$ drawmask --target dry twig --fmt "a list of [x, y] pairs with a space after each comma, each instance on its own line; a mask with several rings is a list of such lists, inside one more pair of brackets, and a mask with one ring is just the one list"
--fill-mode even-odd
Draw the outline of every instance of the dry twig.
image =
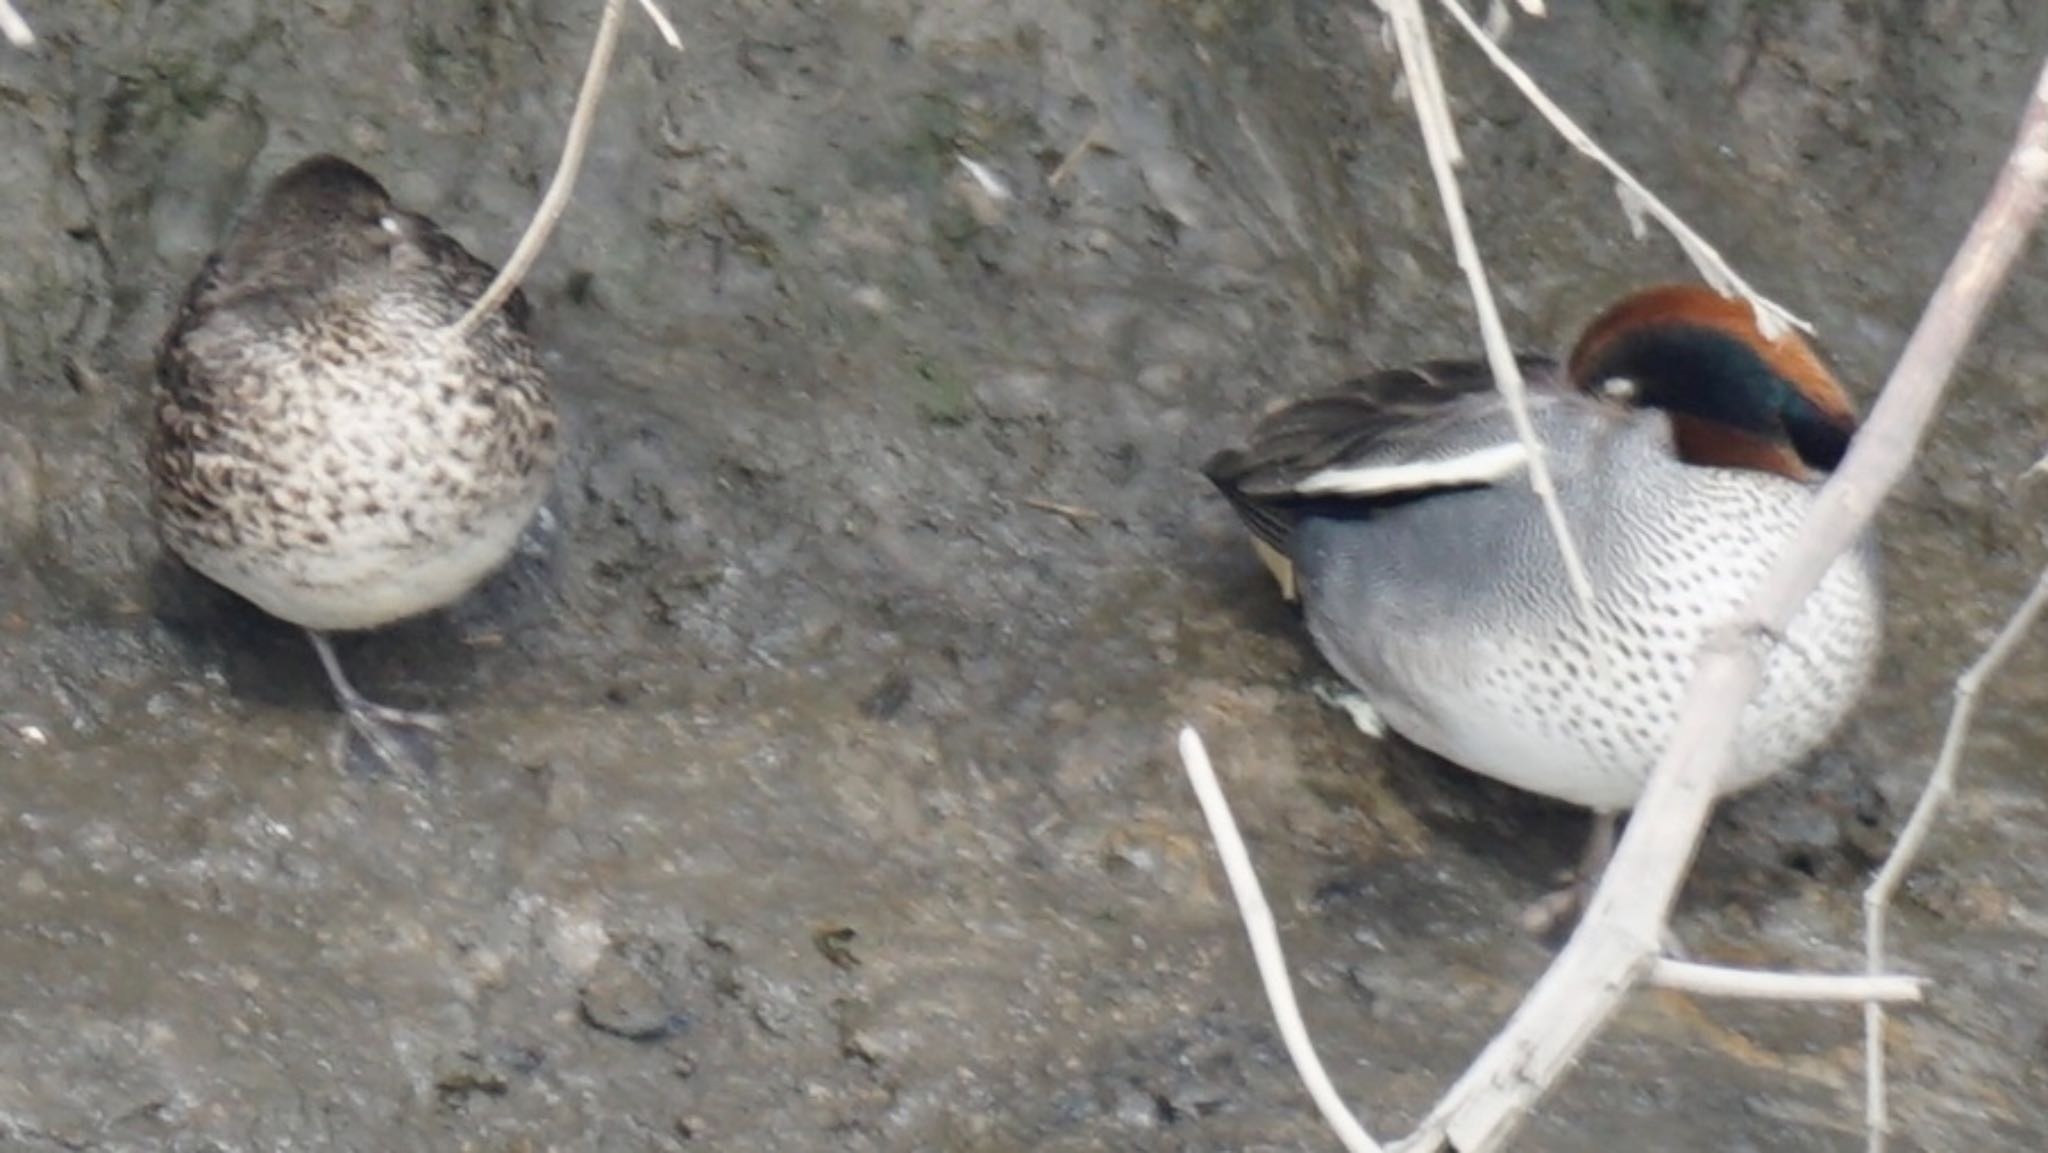
[[35, 35], [30, 27], [13, 6], [10, 0], [0, 0], [0, 32], [10, 43], [19, 48], [27, 48], [35, 45]]
[[1761, 1000], [1816, 1002], [1917, 1003], [1922, 1000], [1925, 981], [1919, 978], [1884, 974], [1874, 967], [1862, 975], [1806, 974], [1738, 969], [1660, 958], [1655, 960], [1646, 979], [1654, 986], [1696, 995]]
[[1060, 516], [1079, 526], [1102, 519], [1102, 514], [1096, 510], [1082, 506], [1036, 497], [1020, 497], [1018, 502], [1028, 508]]
[[1255, 962], [1282, 1038], [1297, 1071], [1325, 1119], [1349, 1153], [1383, 1153], [1382, 1148], [1362, 1127], [1342, 1100], [1316, 1054], [1296, 1002], [1272, 915], [1201, 738], [1192, 727], [1183, 727], [1179, 737], [1179, 753], [1203, 811], [1253, 949]]
[[[509, 258], [482, 295], [448, 331], [450, 340], [466, 340], [515, 290], [538, 257], [569, 200], [580, 167], [616, 44], [625, 0], [606, 0], [596, 38], [572, 114], [559, 163], [534, 217]], [[679, 50], [682, 46], [672, 25], [657, 11], [652, 0], [638, 0], [666, 40]]]
[[[1891, 854], [1864, 895], [1867, 970], [1874, 973], [1886, 964], [1886, 918], [1892, 899], [1923, 846], [1941, 805], [1951, 794], [1979, 694], [2048, 607], [2048, 570], [2043, 570], [2032, 589], [1984, 652], [1956, 681], [1953, 707], [1933, 770]], [[1866, 1120], [1868, 1153], [1883, 1153], [1889, 1133], [1889, 1116], [1885, 1078], [1884, 1013], [1881, 1004], [1871, 1000], [1865, 1008]]]
[[1594, 611], [1594, 589], [1555, 490], [1541, 441], [1527, 412], [1525, 383], [1496, 306], [1467, 216], [1454, 170], [1459, 154], [1456, 133], [1418, 0], [1378, 0], [1392, 27], [1459, 264], [1466, 274], [1490, 368], [1511, 413], [1517, 436], [1527, 453], [1530, 484], [1541, 503], [1582, 612], [1591, 621]]
[[1615, 160], [1541, 90], [1532, 78], [1512, 60], [1455, 0], [1439, 0], [1493, 64], [1571, 145], [1604, 167], [1616, 182], [1617, 194], [1637, 236], [1643, 236], [1645, 215], [1653, 218], [1673, 236], [1707, 282], [1723, 294], [1745, 298], [1755, 310], [1760, 329], [1769, 337], [1780, 334], [1786, 324], [1811, 333], [1813, 326], [1752, 288], [1714, 248]]
[[[1179, 747], [1183, 765], [1201, 805], [1252, 946], [1256, 964], [1276, 1022], [1294, 1065], [1328, 1124], [1351, 1153], [1384, 1153], [1342, 1102], [1315, 1053], [1292, 990], [1273, 919], [1201, 738], [1190, 726], [1180, 734]], [[1676, 961], [1645, 954], [1637, 971], [1652, 984], [1693, 994], [1762, 1000], [1918, 1002], [1923, 982], [1915, 978], [1880, 973], [1848, 976], [1762, 972]], [[1394, 1153], [1433, 1147], [1441, 1140], [1418, 1132], [1392, 1148]]]
[[1089, 153], [1102, 146], [1106, 125], [1106, 121], [1098, 120], [1068, 152], [1046, 179], [1047, 188], [1055, 189], [1067, 179]]
[[671, 48], [681, 51], [684, 45], [673, 25], [654, 0], [637, 0], [644, 13], [656, 27], [658, 33]]

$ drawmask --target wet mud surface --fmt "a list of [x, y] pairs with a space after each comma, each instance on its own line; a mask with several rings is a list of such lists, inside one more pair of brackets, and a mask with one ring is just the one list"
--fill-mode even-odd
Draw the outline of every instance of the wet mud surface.
[[[1231, 1149], [1329, 1148], [1275, 1033], [1171, 739], [1189, 721], [1207, 735], [1258, 860], [1332, 1075], [1383, 1135], [1418, 1117], [1509, 1012], [1551, 955], [1513, 922], [1575, 856], [1584, 818], [1359, 735], [1308, 692], [1325, 671], [1195, 466], [1269, 402], [1371, 365], [1471, 349], [1468, 311], [1391, 55], [1332, 3], [666, 3], [690, 49], [669, 54], [637, 18], [624, 44], [574, 205], [528, 287], [572, 443], [548, 516], [514, 566], [448, 613], [347, 642], [342, 658], [373, 696], [447, 712], [457, 730], [430, 780], [346, 776], [326, 758], [337, 719], [304, 639], [160, 560], [139, 467], [149, 353], [180, 287], [251, 190], [307, 151], [342, 150], [492, 260], [508, 252], [554, 159], [597, 5], [109, 4], [33, 13], [48, 46], [0, 58], [5, 375], [0, 386], [0, 1146], [25, 1149]], [[2048, 11], [1993, 3], [1644, 4], [1611, 0], [1520, 25], [1510, 45], [1557, 96], [1773, 296], [1802, 312], [1866, 404], [2004, 153]], [[2048, 284], [2032, 259], [1991, 323], [1924, 458], [1886, 516], [1890, 648], [1870, 703], [1815, 766], [1723, 806], [1676, 923], [1699, 959], [1842, 970], [1860, 965], [1859, 893], [1930, 764], [1949, 688], [2042, 563], [2045, 494], [2016, 480], [2048, 443]], [[2035, 641], [1989, 695], [1964, 790], [1895, 922], [1901, 964], [1938, 981], [1931, 1004], [1896, 1021], [1894, 1093], [1904, 1149], [2035, 1148], [2048, 1126], [2047, 642]], [[1517, 1148], [1780, 1152], [1861, 1148], [1857, 1014], [1642, 995], [1542, 1112]], [[1477, 225], [1517, 339], [1554, 348], [1612, 295], [1686, 269], [1668, 240], [1633, 241], [1607, 187], [1465, 48], [1444, 38]], [[1009, 199], [981, 190], [959, 156], [1000, 176]]]

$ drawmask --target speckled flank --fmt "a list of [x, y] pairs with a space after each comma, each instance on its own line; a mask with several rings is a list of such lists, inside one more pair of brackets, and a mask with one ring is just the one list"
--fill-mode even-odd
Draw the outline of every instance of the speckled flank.
[[322, 157], [286, 174], [193, 284], [160, 351], [150, 465], [160, 532], [167, 546], [198, 570], [280, 618], [317, 630], [368, 629], [445, 605], [465, 593], [505, 559], [544, 498], [556, 457], [556, 419], [546, 380], [525, 330], [525, 304], [517, 297], [464, 343], [449, 343], [441, 332], [479, 295], [493, 271], [424, 218], [395, 210], [373, 180], [341, 162]]
[[[1541, 422], [1557, 468], [1557, 480], [1597, 588], [1598, 619], [1589, 627], [1579, 613], [1532, 495], [1520, 484], [1415, 502], [1360, 522], [1310, 518], [1295, 531], [1295, 551], [1308, 621], [1319, 647], [1346, 677], [1361, 686], [1395, 730], [1449, 759], [1514, 785], [1603, 811], [1631, 806], [1673, 728], [1701, 639], [1735, 610], [1806, 514], [1813, 488], [1768, 473], [1683, 466], [1670, 456], [1667, 420], [1657, 412], [1598, 422], [1569, 419], [1560, 404]], [[1875, 665], [1880, 637], [1874, 550], [1867, 543], [1836, 563], [1766, 662], [1763, 684], [1741, 725], [1736, 764], [1723, 788], [1738, 789], [1791, 766], [1825, 741], [1860, 695]]]

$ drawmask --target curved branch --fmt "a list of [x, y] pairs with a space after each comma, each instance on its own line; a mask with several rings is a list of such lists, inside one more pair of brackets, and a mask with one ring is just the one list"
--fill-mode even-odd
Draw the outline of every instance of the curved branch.
[[[579, 171], [618, 37], [625, 0], [606, 0], [596, 37], [575, 104], [557, 168], [531, 222], [512, 253], [482, 295], [446, 333], [453, 342], [465, 340], [510, 297], [538, 257], [569, 200]], [[638, 0], [666, 41], [679, 50], [682, 46], [673, 27], [650, 0]]]

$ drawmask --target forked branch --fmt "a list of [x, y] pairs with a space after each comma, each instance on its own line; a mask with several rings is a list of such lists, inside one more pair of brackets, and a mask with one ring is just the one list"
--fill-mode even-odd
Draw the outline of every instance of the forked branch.
[[[2048, 607], [2048, 570], [2044, 570], [2029, 593], [1979, 658], [1956, 681], [1954, 703], [1935, 766], [1895, 846], [1864, 896], [1867, 970], [1876, 973], [1886, 964], [1887, 915], [1895, 893], [1917, 858], [1943, 802], [1951, 795], [1979, 694]], [[1883, 1006], [1873, 999], [1865, 1009], [1866, 1121], [1868, 1153], [1884, 1153], [1890, 1129], [1885, 1063]]]

